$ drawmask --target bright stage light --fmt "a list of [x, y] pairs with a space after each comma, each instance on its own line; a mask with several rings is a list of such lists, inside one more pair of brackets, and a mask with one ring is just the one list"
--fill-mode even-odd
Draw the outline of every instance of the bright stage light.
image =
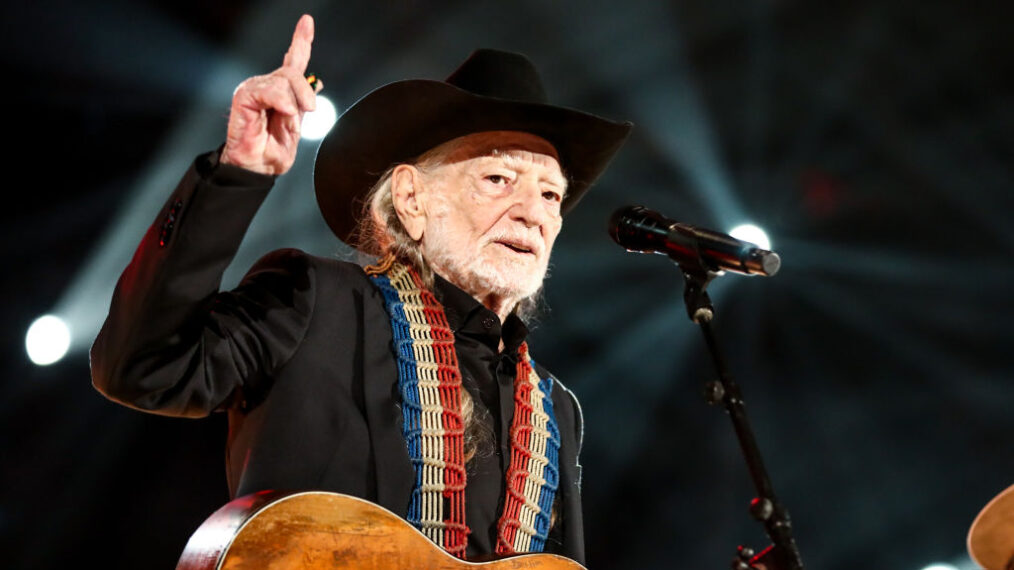
[[45, 315], [35, 320], [29, 328], [26, 337], [26, 350], [31, 361], [38, 365], [49, 365], [61, 359], [67, 352], [70, 345], [71, 337], [69, 328], [63, 320], [53, 315]]
[[335, 123], [337, 119], [337, 111], [333, 103], [326, 96], [318, 95], [316, 98], [316, 110], [305, 114], [303, 118], [301, 130], [301, 138], [305, 140], [320, 140], [326, 135]]
[[729, 234], [737, 239], [755, 244], [762, 249], [769, 250], [771, 246], [770, 240], [765, 232], [758, 226], [751, 224], [742, 224], [730, 230]]
[[943, 563], [934, 563], [923, 568], [922, 570], [959, 570], [958, 567], [951, 564]]

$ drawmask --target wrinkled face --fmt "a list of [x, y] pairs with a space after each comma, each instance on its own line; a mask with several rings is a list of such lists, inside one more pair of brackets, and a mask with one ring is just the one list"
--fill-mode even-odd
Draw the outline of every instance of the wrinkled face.
[[423, 255], [436, 272], [480, 300], [490, 295], [514, 303], [537, 292], [546, 274], [552, 246], [561, 228], [561, 205], [567, 183], [559, 165], [556, 151], [546, 140], [531, 134], [507, 131], [475, 133], [452, 141], [453, 149], [441, 165], [425, 169], [424, 179], [428, 192], [426, 225], [421, 244]]

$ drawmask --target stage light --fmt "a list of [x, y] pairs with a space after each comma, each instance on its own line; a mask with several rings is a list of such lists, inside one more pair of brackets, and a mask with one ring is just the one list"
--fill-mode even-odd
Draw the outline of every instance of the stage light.
[[922, 570], [959, 570], [958, 567], [951, 564], [943, 563], [934, 563], [923, 568]]
[[333, 103], [326, 96], [318, 95], [316, 99], [316, 110], [305, 114], [303, 118], [301, 130], [301, 139], [314, 141], [322, 139], [329, 131], [335, 123], [337, 119], [337, 111]]
[[769, 250], [771, 246], [770, 240], [764, 230], [757, 226], [752, 224], [742, 224], [730, 230], [729, 234], [734, 237], [740, 240], [752, 243], [763, 249]]
[[29, 328], [25, 338], [26, 350], [31, 361], [38, 365], [48, 365], [58, 361], [67, 353], [71, 339], [70, 329], [64, 321], [58, 317], [51, 315], [45, 315], [35, 320]]

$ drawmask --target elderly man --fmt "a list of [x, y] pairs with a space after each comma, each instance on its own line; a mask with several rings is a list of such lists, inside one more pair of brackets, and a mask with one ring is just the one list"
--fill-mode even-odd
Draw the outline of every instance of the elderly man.
[[347, 110], [322, 144], [314, 167], [317, 196], [324, 218], [339, 238], [378, 259], [368, 268], [284, 249], [264, 256], [234, 291], [218, 292], [219, 280], [274, 179], [293, 165], [302, 114], [315, 107], [315, 92], [305, 78], [313, 32], [313, 19], [301, 18], [281, 69], [247, 80], [235, 91], [225, 146], [196, 160], [143, 240], [117, 285], [109, 315], [92, 349], [92, 381], [103, 394], [132, 407], [161, 414], [195, 417], [222, 410], [229, 414], [227, 470], [230, 493], [235, 497], [268, 489], [334, 491], [367, 499], [398, 513], [447, 551], [459, 557], [546, 551], [584, 560], [580, 497], [582, 417], [575, 396], [529, 356], [523, 316], [540, 288], [563, 217], [603, 170], [629, 132], [630, 125], [547, 104], [537, 72], [522, 55], [478, 50], [445, 81], [405, 80], [378, 88]]

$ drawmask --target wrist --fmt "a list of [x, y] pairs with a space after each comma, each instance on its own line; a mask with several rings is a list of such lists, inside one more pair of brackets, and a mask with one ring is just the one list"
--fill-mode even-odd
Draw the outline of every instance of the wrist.
[[227, 142], [221, 147], [217, 161], [221, 164], [234, 166], [255, 173], [265, 175], [273, 175], [276, 173], [262, 162], [251, 160], [232, 151]]
[[198, 173], [206, 180], [214, 184], [222, 186], [255, 186], [272, 185], [276, 177], [272, 174], [257, 171], [238, 164], [231, 163], [225, 160], [224, 146], [200, 156], [196, 164]]

